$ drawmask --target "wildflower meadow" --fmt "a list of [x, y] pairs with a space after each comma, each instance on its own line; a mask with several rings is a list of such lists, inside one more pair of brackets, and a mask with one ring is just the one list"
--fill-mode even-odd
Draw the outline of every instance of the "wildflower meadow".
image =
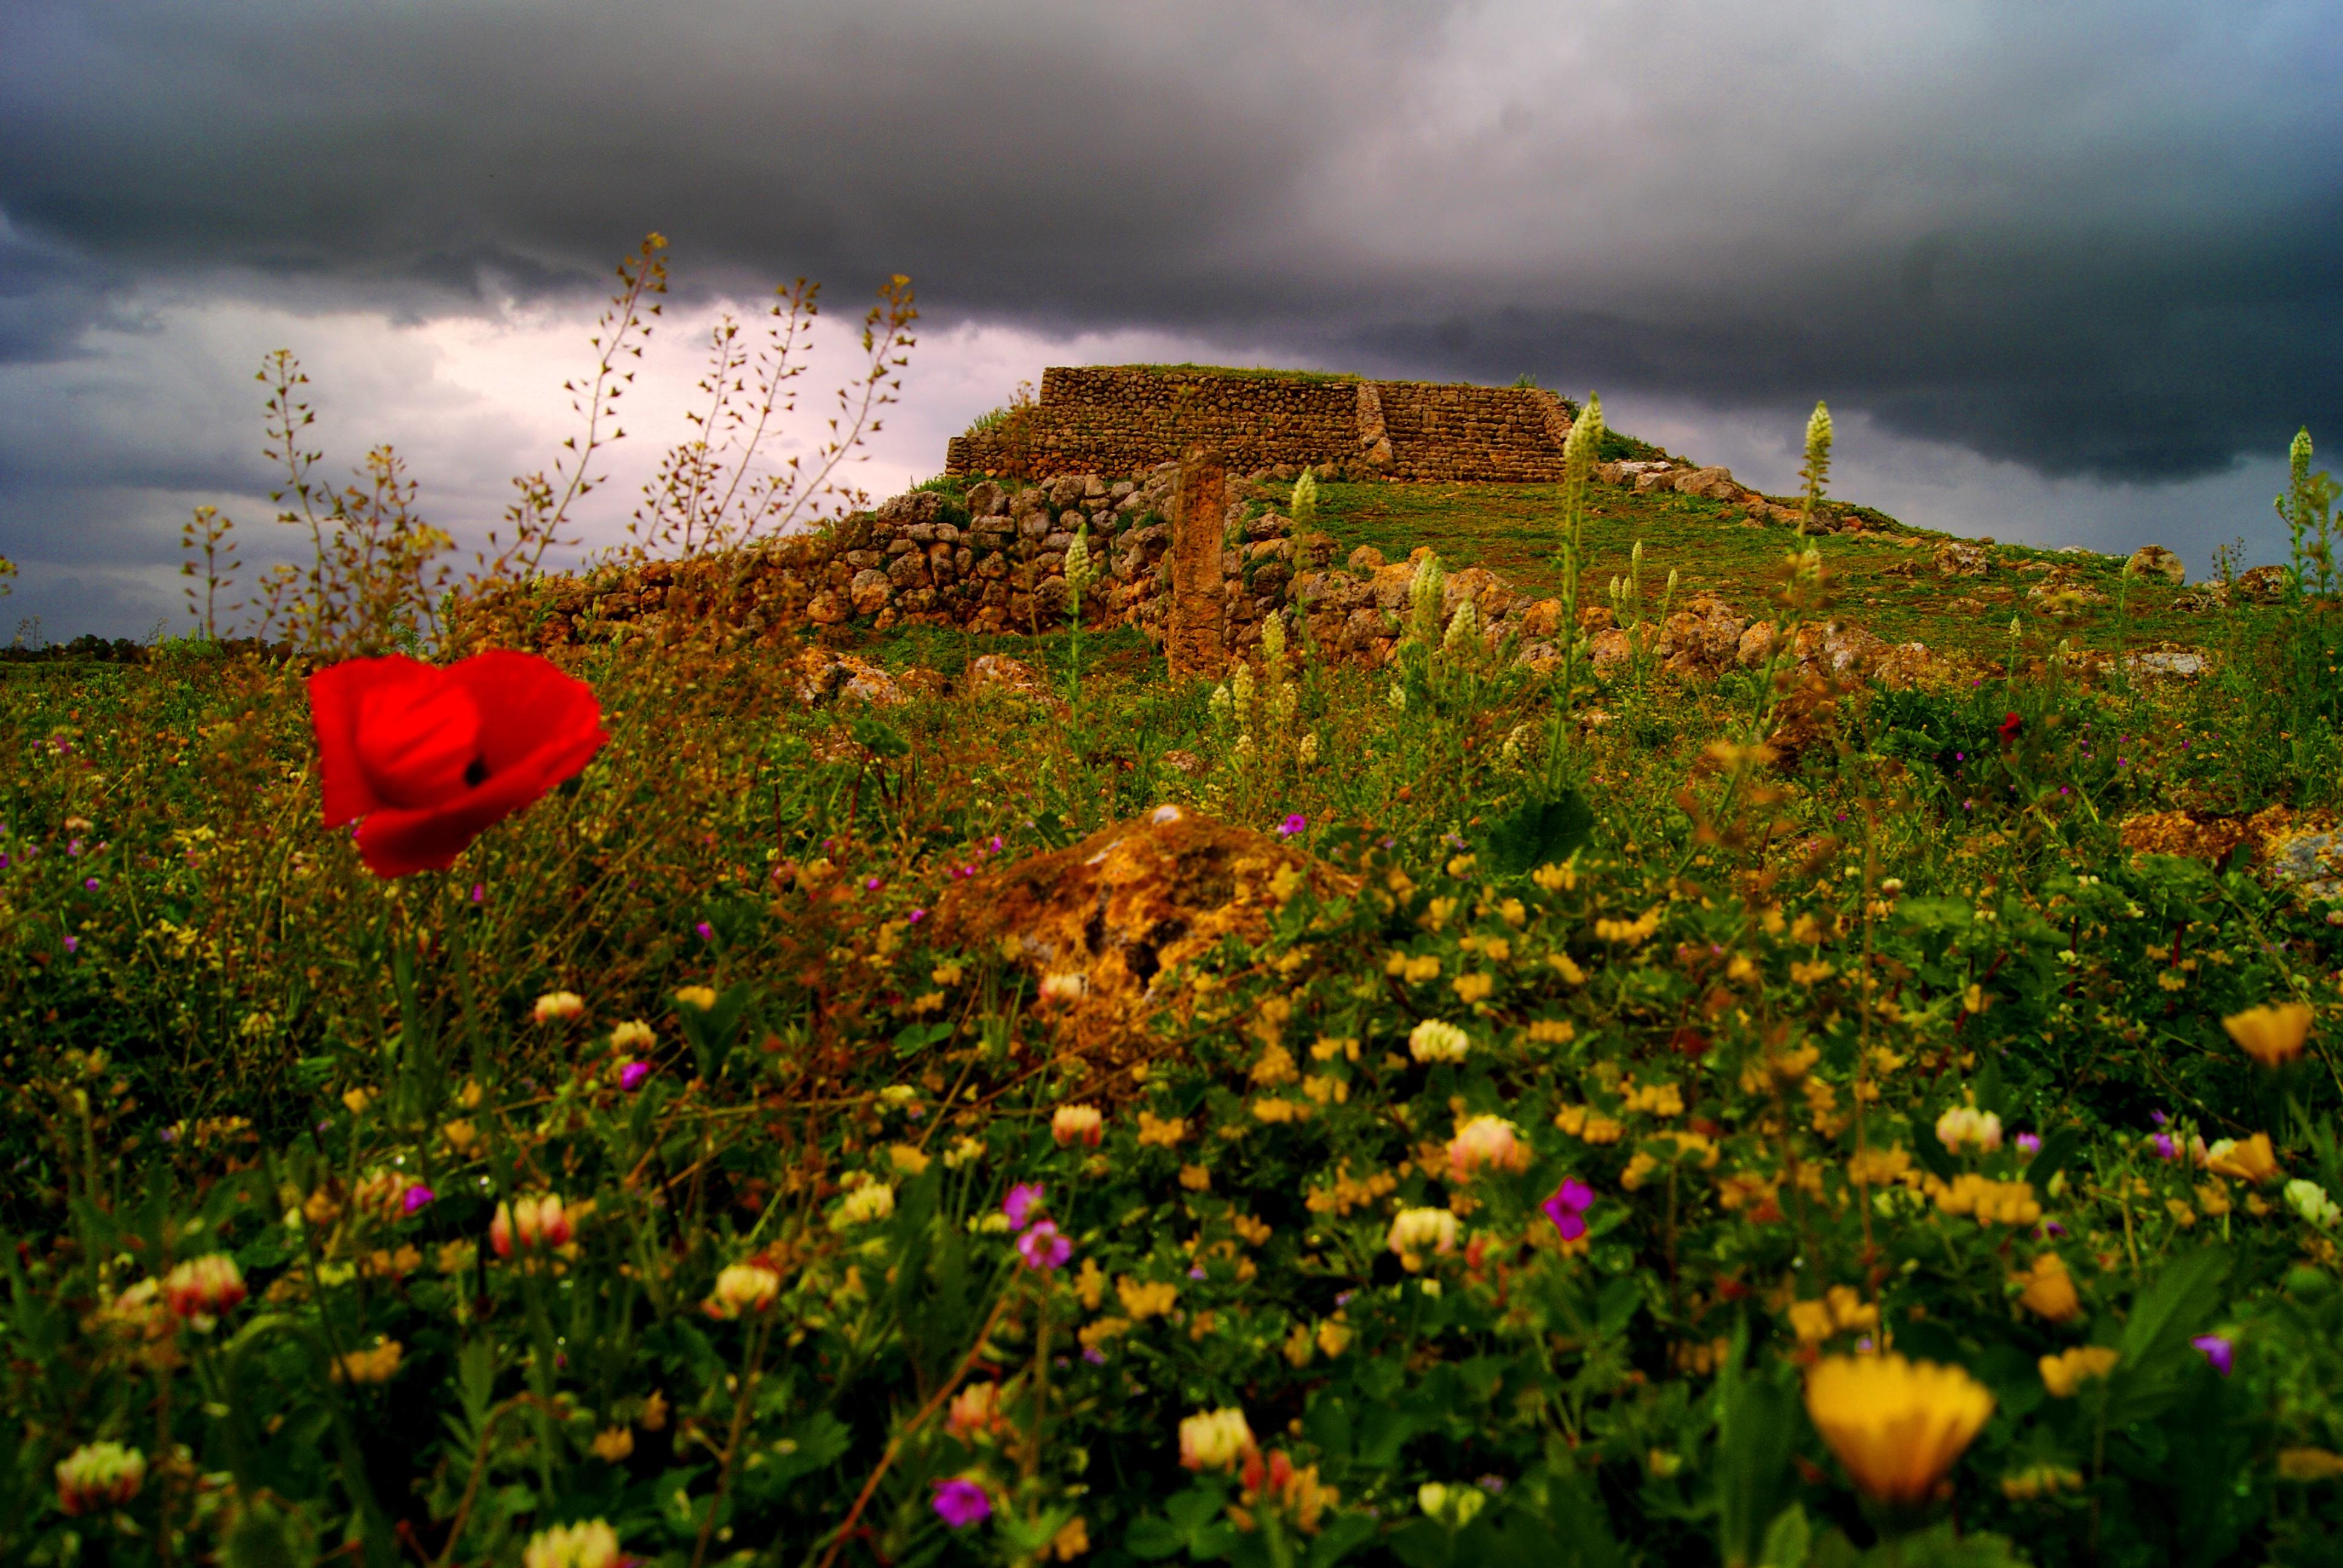
[[[2342, 883], [2323, 871], [2343, 759], [2329, 482], [2298, 442], [2284, 596], [2207, 612], [2205, 669], [2185, 679], [2096, 652], [2121, 606], [2034, 603], [1987, 653], [1896, 687], [1798, 653], [1797, 628], [1840, 616], [1834, 538], [1775, 526], [1759, 581], [1779, 653], [1714, 675], [1589, 657], [1579, 589], [1599, 399], [1573, 427], [1573, 481], [1531, 545], [1567, 609], [1551, 654], [1529, 658], [1443, 598], [1435, 534], [1384, 662], [1340, 658], [1284, 616], [1219, 678], [1175, 680], [1135, 628], [1093, 622], [1032, 637], [861, 625], [749, 630], [719, 601], [555, 653], [476, 606], [529, 592], [558, 552], [665, 274], [651, 245], [623, 273], [569, 467], [534, 476], [471, 579], [381, 451], [348, 490], [316, 479], [296, 365], [274, 363], [270, 446], [316, 564], [263, 578], [234, 621], [223, 518], [190, 527], [201, 631], [122, 662], [21, 659], [0, 668], [0, 980], [7, 1005], [0, 1560], [32, 1564], [2306, 1564], [2343, 1562]], [[707, 440], [677, 447], [633, 559], [750, 560], [779, 530], [836, 526], [825, 467], [741, 489]], [[887, 396], [914, 315], [899, 279], [874, 311], [833, 457]], [[808, 661], [849, 654], [886, 679], [888, 701], [805, 689]], [[1333, 508], [1349, 487], [1264, 480], [1257, 509]], [[1830, 425], [1808, 429], [1808, 505], [1827, 485]]]

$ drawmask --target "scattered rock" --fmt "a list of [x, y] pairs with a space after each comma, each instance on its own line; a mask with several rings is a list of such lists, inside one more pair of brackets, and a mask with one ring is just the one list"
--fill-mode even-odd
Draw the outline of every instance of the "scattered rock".
[[2137, 675], [2192, 679], [2203, 674], [2210, 667], [2207, 657], [2199, 651], [2185, 649], [2159, 649], [2133, 654], [2127, 660], [2127, 668]]
[[1704, 592], [1667, 618], [1660, 635], [1659, 650], [1671, 670], [1713, 674], [1733, 664], [1749, 622], [1727, 603]]
[[2157, 577], [2176, 586], [2184, 583], [2187, 576], [2185, 563], [2177, 553], [2162, 546], [2151, 544], [2139, 548], [2127, 559], [2125, 568], [2127, 575], [2139, 578]]
[[1025, 662], [999, 654], [983, 654], [971, 662], [963, 679], [963, 689], [970, 693], [988, 690], [1003, 691], [1021, 698], [1047, 701], [1057, 700], [1041, 676]]
[[810, 707], [831, 701], [856, 702], [877, 707], [895, 707], [909, 699], [902, 682], [873, 664], [851, 655], [835, 654], [819, 648], [808, 648], [799, 657], [794, 690], [798, 700]]
[[1041, 1004], [1055, 1018], [1062, 1043], [1111, 1068], [1145, 1051], [1150, 1037], [1140, 1023], [1145, 1010], [1192, 994], [1172, 980], [1183, 962], [1210, 953], [1232, 935], [1250, 947], [1267, 940], [1271, 917], [1286, 898], [1305, 884], [1322, 899], [1355, 893], [1359, 882], [1267, 834], [1230, 826], [1175, 806], [1103, 829], [1071, 847], [980, 875], [950, 890], [937, 906], [937, 940], [957, 945], [996, 944], [1058, 995]]
[[2298, 814], [2285, 806], [2271, 806], [2248, 817], [2179, 809], [2135, 815], [2118, 823], [2119, 840], [2134, 853], [2176, 856], [2219, 864], [2243, 854], [2265, 886], [2290, 888], [2305, 904], [2343, 900], [2343, 837], [2331, 812], [2317, 810]]
[[1983, 575], [1989, 569], [1989, 557], [1984, 547], [1973, 541], [1955, 539], [1939, 544], [1934, 555], [1934, 565], [1938, 575], [1945, 577], [1967, 577]]
[[1735, 500], [1741, 497], [1744, 488], [1734, 480], [1729, 469], [1722, 467], [1709, 467], [1694, 469], [1675, 477], [1673, 487], [1677, 492], [1704, 498], [1722, 500]]
[[2232, 598], [2249, 604], [2268, 605], [2282, 602], [2287, 596], [2289, 574], [2287, 568], [2273, 565], [2255, 568], [2237, 577], [2229, 586]]
[[1354, 573], [1371, 576], [1380, 571], [1386, 565], [1383, 553], [1374, 547], [1363, 545], [1355, 548], [1347, 558], [1347, 567]]

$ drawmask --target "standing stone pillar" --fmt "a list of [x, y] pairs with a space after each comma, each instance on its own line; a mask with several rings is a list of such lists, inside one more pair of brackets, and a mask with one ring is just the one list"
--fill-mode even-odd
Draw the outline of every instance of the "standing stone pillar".
[[1172, 603], [1166, 648], [1171, 672], [1175, 677], [1217, 678], [1224, 665], [1222, 622], [1224, 599], [1222, 565], [1226, 520], [1226, 475], [1221, 454], [1209, 445], [1189, 447], [1181, 460], [1173, 507], [1172, 553]]

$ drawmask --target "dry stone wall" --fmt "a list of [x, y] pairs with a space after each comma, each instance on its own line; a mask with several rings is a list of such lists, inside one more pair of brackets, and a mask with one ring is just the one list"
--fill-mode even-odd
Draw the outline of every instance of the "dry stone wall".
[[[744, 641], [772, 645], [851, 623], [880, 631], [900, 624], [953, 626], [990, 634], [1061, 631], [1071, 622], [1065, 553], [1083, 528], [1100, 574], [1081, 599], [1086, 626], [1134, 625], [1160, 647], [1175, 640], [1174, 587], [1187, 601], [1186, 628], [1203, 636], [1179, 652], [1184, 668], [1206, 673], [1255, 655], [1269, 618], [1290, 612], [1325, 655], [1376, 665], [1391, 659], [1426, 547], [1396, 562], [1364, 546], [1338, 562], [1332, 538], [1256, 506], [1262, 493], [1253, 479], [1225, 475], [1217, 564], [1206, 548], [1175, 578], [1172, 518], [1181, 500], [1181, 464], [1166, 462], [1131, 480], [1075, 474], [1025, 487], [982, 481], [967, 488], [962, 505], [930, 490], [901, 495], [822, 534], [796, 537], [756, 554], [656, 562], [537, 580], [470, 605], [458, 641], [549, 649], [629, 636], [690, 637], [714, 627]], [[1491, 650], [1513, 639], [1519, 657], [1533, 663], [1555, 658], [1566, 635], [1560, 600], [1521, 594], [1482, 568], [1447, 575], [1443, 618], [1469, 599]], [[1690, 672], [1762, 661], [1766, 649], [1748, 638], [1768, 629], [1705, 595], [1643, 632], [1655, 662]], [[1917, 644], [1893, 648], [1855, 628], [1801, 630], [1796, 657], [1909, 680], [1936, 666]], [[1596, 668], [1609, 668], [1635, 647], [1606, 608], [1581, 609]], [[831, 685], [851, 687], [860, 667], [823, 658]], [[1674, 469], [1693, 494], [1723, 470]], [[1606, 474], [1613, 484], [1636, 485], [1660, 468]]]
[[1193, 372], [1147, 367], [1049, 367], [1038, 400], [982, 431], [953, 438], [947, 448], [947, 474], [1040, 477], [1071, 474], [1140, 472], [1173, 459], [1197, 441], [1214, 445], [1234, 472], [1301, 466], [1361, 477], [1452, 481], [1554, 481], [1562, 477], [1562, 450], [1572, 412], [1554, 394], [1540, 389], [1290, 376]]

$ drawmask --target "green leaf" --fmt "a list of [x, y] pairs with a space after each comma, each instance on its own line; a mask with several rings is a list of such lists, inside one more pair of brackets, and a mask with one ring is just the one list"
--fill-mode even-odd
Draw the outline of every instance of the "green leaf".
[[1956, 1177], [1957, 1170], [1949, 1153], [1944, 1149], [1932, 1122], [1916, 1120], [1912, 1126], [1914, 1151], [1925, 1167], [1941, 1181], [1950, 1182]]
[[2044, 1138], [2042, 1146], [2026, 1170], [2024, 1179], [2033, 1186], [2037, 1194], [2046, 1194], [2050, 1180], [2068, 1167], [2082, 1145], [2079, 1132], [2073, 1127], [2059, 1128]]
[[866, 717], [856, 720], [850, 729], [855, 741], [876, 757], [899, 758], [909, 756], [912, 749], [909, 740], [899, 731], [880, 719]]
[[1487, 851], [1491, 867], [1503, 875], [1522, 875], [1542, 865], [1561, 861], [1591, 840], [1594, 819], [1593, 809], [1576, 789], [1571, 788], [1554, 799], [1532, 798], [1497, 822], [1488, 837]]
[[1812, 1550], [1812, 1531], [1802, 1505], [1794, 1502], [1775, 1518], [1768, 1529], [1759, 1555], [1758, 1568], [1805, 1568]]
[[2119, 1347], [2123, 1363], [2137, 1368], [2159, 1352], [2183, 1341], [2220, 1304], [2219, 1285], [2230, 1264], [2228, 1250], [2217, 1244], [2181, 1257], [2169, 1263], [2152, 1286], [2134, 1301]]
[[1624, 1332], [1634, 1315], [1645, 1303], [1641, 1279], [1634, 1276], [1622, 1276], [1609, 1282], [1601, 1292], [1597, 1303], [1597, 1329], [1599, 1336], [1605, 1339], [1615, 1337]]
[[1151, 1515], [1142, 1517], [1134, 1523], [1124, 1536], [1123, 1548], [1132, 1555], [1145, 1561], [1153, 1561], [1170, 1557], [1187, 1545], [1188, 1534], [1164, 1520]]
[[892, 1040], [894, 1053], [900, 1058], [910, 1056], [950, 1036], [954, 1027], [948, 1020], [924, 1023], [910, 1023], [897, 1032]]

